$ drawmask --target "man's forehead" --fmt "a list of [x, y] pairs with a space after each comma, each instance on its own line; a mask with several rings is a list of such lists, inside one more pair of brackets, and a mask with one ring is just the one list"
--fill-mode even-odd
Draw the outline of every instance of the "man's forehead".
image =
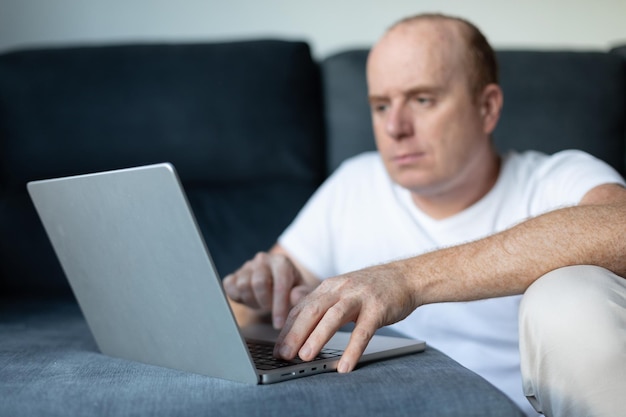
[[441, 18], [424, 18], [406, 21], [397, 24], [391, 28], [382, 36], [377, 45], [402, 43], [407, 45], [416, 44], [451, 47], [457, 49], [463, 46], [464, 40], [462, 23], [454, 20]]
[[458, 27], [453, 22], [441, 21], [421, 21], [401, 23], [389, 30], [373, 48], [368, 58], [367, 69], [368, 83], [390, 80], [400, 83], [421, 82], [443, 82], [462, 69], [464, 50], [464, 44]]

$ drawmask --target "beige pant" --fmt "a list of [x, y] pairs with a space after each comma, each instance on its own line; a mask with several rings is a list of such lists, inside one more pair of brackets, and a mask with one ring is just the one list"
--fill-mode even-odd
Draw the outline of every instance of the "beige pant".
[[626, 416], [626, 280], [605, 269], [593, 266], [573, 266], [559, 269], [546, 274], [529, 287], [523, 298], [520, 310], [520, 342], [521, 364], [524, 392], [536, 409], [548, 416], [560, 417], [589, 416]]

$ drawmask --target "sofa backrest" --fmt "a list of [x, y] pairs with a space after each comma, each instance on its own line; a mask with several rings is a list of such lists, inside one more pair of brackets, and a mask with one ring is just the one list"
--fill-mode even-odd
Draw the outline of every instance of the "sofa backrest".
[[[306, 43], [279, 41], [244, 41], [227, 43], [111, 46], [29, 50], [0, 54], [0, 296], [9, 293], [69, 294], [69, 288], [25, 190], [26, 181], [166, 161], [176, 166], [219, 272], [227, 274], [259, 250], [268, 249], [326, 175], [334, 170], [345, 158], [374, 148], [365, 78], [366, 49], [350, 50], [314, 63]], [[500, 151], [534, 149], [551, 152], [567, 148], [580, 148], [604, 159], [624, 174], [626, 128], [626, 47], [609, 52], [576, 52], [498, 51], [505, 102], [502, 117], [493, 138]]]
[[[623, 59], [622, 60], [623, 65], [622, 66], [624, 75], [624, 79], [626, 79], [626, 44], [622, 44], [624, 45], [620, 45], [616, 46], [610, 50], [611, 53], [619, 56]], [[626, 141], [626, 128], [624, 133], [625, 143]], [[626, 93], [624, 93], [624, 102], [626, 102]], [[626, 166], [626, 155], [625, 157], [625, 168]], [[626, 175], [626, 171], [624, 174]]]
[[177, 168], [217, 266], [222, 274], [230, 272], [259, 250], [269, 248], [323, 178], [323, 152], [324, 136], [319, 69], [305, 43], [268, 40], [205, 44], [102, 46], [19, 51], [0, 55], [0, 292], [70, 292], [26, 192], [26, 181], [168, 161]]
[[[625, 60], [618, 53], [554, 51], [497, 51], [500, 70], [500, 82], [504, 92], [504, 104], [502, 116], [494, 134], [494, 141], [500, 151], [533, 149], [549, 153], [568, 148], [582, 149], [604, 160], [625, 174], [626, 88]], [[346, 157], [375, 148], [370, 119], [365, 72], [365, 66], [368, 50], [363, 49], [343, 52], [326, 58], [322, 63], [325, 112], [327, 125], [327, 167], [331, 173]]]

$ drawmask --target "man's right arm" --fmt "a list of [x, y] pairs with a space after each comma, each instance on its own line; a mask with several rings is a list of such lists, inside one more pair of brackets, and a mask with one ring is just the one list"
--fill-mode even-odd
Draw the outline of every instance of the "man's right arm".
[[282, 327], [292, 306], [319, 285], [320, 279], [318, 278], [292, 258], [287, 251], [277, 243], [269, 252], [260, 252], [236, 271], [224, 278], [223, 284], [237, 320], [240, 325], [267, 320], [270, 316], [273, 326], [278, 329]]

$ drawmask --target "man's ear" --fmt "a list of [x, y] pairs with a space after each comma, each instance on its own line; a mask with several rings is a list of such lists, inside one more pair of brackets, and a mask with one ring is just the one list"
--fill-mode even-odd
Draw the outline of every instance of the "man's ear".
[[488, 84], [483, 90], [479, 98], [480, 113], [483, 121], [483, 129], [486, 134], [491, 134], [495, 129], [500, 116], [503, 103], [503, 92], [499, 85], [495, 84]]

